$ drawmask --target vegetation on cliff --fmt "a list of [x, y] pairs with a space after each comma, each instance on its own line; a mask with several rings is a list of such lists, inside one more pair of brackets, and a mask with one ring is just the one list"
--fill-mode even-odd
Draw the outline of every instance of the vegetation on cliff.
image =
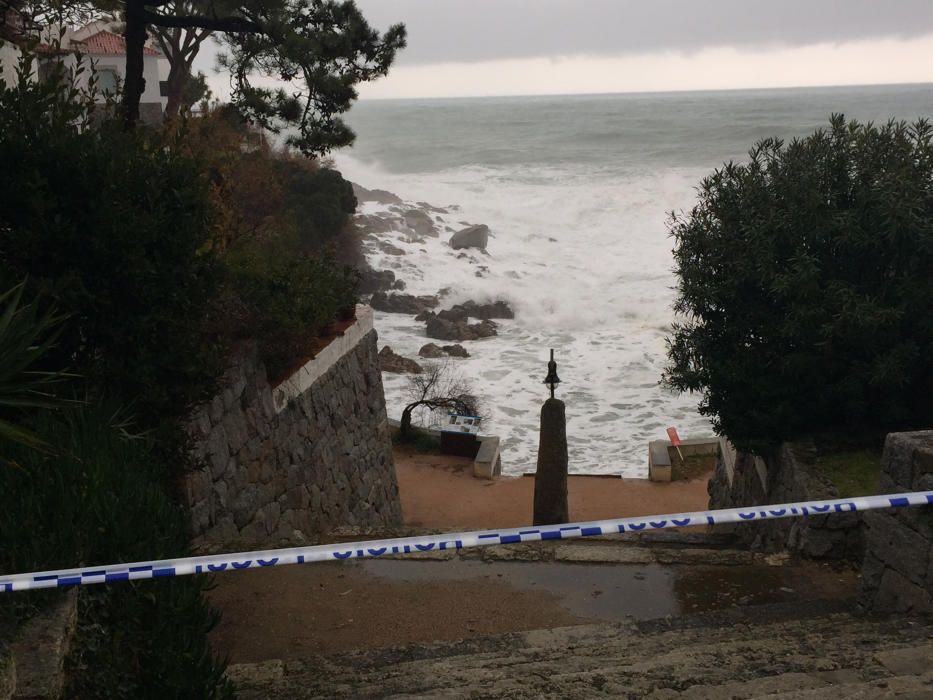
[[[26, 52], [16, 85], [0, 84], [0, 290], [0, 346], [5, 372], [0, 379], [0, 538], [0, 571], [10, 573], [188, 555], [188, 516], [172, 492], [180, 472], [193, 467], [184, 423], [192, 407], [215, 392], [228, 349], [243, 338], [257, 339], [273, 375], [308, 352], [309, 341], [334, 320], [353, 315], [358, 276], [342, 262], [359, 254], [348, 221], [357, 204], [350, 185], [336, 172], [290, 152], [274, 149], [235, 109], [225, 108], [157, 130], [125, 130], [110, 105], [96, 103], [93, 94], [75, 87], [74, 77], [47, 64], [48, 80], [35, 81], [32, 58]], [[206, 577], [89, 587], [80, 592], [77, 643], [69, 661], [70, 697], [144, 697], [155, 692], [174, 697], [228, 697], [233, 691], [205, 636], [217, 621], [203, 597]], [[0, 602], [0, 624], [23, 618], [57, 593], [5, 596]], [[338, 122], [314, 123], [323, 150], [328, 128], [343, 139]]]

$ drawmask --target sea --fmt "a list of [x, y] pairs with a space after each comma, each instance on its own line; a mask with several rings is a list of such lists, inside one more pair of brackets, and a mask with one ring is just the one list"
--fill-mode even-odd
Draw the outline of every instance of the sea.
[[[675, 427], [682, 438], [713, 435], [709, 419], [697, 413], [698, 395], [672, 393], [660, 383], [667, 362], [666, 341], [676, 317], [672, 309], [677, 287], [668, 224], [672, 212], [690, 211], [701, 179], [728, 161], [743, 161], [756, 141], [769, 137], [793, 140], [826, 126], [833, 112], [861, 121], [913, 120], [933, 116], [933, 85], [906, 85], [702, 92], [359, 101], [347, 119], [357, 134], [356, 144], [335, 154], [335, 163], [345, 176], [364, 187], [386, 189], [405, 199], [446, 209], [441, 218], [453, 229], [482, 222], [492, 230], [486, 256], [471, 265], [445, 244], [449, 233], [428, 244], [409, 246], [404, 257], [371, 253], [374, 267], [394, 269], [411, 294], [434, 294], [445, 287], [451, 290], [444, 302], [506, 300], [515, 311], [515, 320], [502, 320], [496, 337], [464, 343], [472, 356], [452, 363], [455, 371], [470, 382], [485, 406], [483, 432], [501, 436], [503, 473], [518, 474], [535, 470], [541, 404], [549, 394], [544, 382], [550, 350], [554, 349], [560, 383], [555, 394], [566, 403], [570, 473], [621, 475], [628, 478], [646, 478], [648, 441], [666, 438], [666, 428]], [[419, 347], [428, 342], [423, 326], [404, 314], [375, 314], [380, 343], [416, 360]], [[406, 376], [385, 374], [385, 390], [390, 417], [399, 417], [411, 390]]]

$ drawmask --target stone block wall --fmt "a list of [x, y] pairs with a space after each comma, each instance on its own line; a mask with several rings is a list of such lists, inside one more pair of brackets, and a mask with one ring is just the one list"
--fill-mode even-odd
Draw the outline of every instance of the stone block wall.
[[400, 523], [400, 505], [371, 311], [358, 306], [357, 321], [323, 351], [278, 386], [271, 387], [254, 346], [241, 347], [225, 377], [222, 392], [193, 413], [190, 429], [196, 440], [196, 456], [205, 467], [185, 476], [184, 487], [196, 542], [205, 543], [276, 545], [342, 526], [377, 527]]
[[[874, 511], [865, 514], [866, 544], [862, 573], [861, 605], [870, 612], [933, 613], [933, 506]], [[887, 436], [882, 458], [881, 493], [891, 493], [933, 490], [933, 431], [893, 433]]]
[[56, 700], [62, 696], [65, 685], [65, 660], [70, 651], [77, 624], [77, 587], [58, 592], [57, 599], [30, 619], [8, 639], [0, 639], [0, 700]]
[[[839, 498], [837, 489], [820, 471], [816, 464], [816, 450], [811, 446], [786, 442], [774, 455], [766, 459], [733, 450], [724, 440], [715, 472], [708, 486], [710, 509], [720, 509]], [[835, 513], [802, 518], [774, 519], [731, 525], [713, 525], [715, 532], [730, 532], [743, 545], [756, 550], [769, 551], [787, 550], [809, 558], [839, 560], [861, 561], [864, 549], [862, 520], [859, 513]]]

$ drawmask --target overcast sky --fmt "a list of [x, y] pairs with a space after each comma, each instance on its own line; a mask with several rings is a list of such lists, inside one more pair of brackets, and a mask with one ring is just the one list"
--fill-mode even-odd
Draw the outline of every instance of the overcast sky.
[[921, 82], [933, 82], [933, 0], [356, 0], [371, 24], [383, 30], [396, 21], [407, 25], [409, 46], [399, 57], [388, 78], [361, 87], [362, 97], [410, 97], [607, 92]]

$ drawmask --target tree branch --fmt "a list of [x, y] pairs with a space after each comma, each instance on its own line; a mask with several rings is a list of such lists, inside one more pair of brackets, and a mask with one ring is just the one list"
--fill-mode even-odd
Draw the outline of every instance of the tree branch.
[[168, 16], [148, 11], [144, 12], [145, 21], [150, 24], [161, 27], [196, 28], [222, 32], [255, 34], [260, 33], [264, 30], [258, 23], [242, 17], [233, 16], [223, 17], [187, 16]]

